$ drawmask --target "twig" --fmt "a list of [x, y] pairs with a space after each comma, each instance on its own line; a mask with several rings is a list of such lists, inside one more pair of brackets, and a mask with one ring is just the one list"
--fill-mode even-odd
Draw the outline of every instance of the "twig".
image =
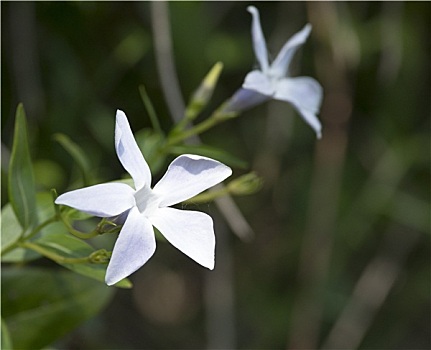
[[166, 101], [172, 117], [175, 122], [179, 122], [183, 118], [185, 107], [181, 92], [175, 67], [172, 48], [171, 33], [169, 18], [169, 9], [168, 11], [169, 2], [165, 1], [152, 1], [150, 3], [155, 52], [158, 71]]
[[[376, 314], [381, 307], [390, 291], [394, 285], [402, 269], [403, 264], [419, 239], [419, 234], [402, 232], [401, 237], [393, 237], [394, 233], [388, 233], [386, 239], [386, 244], [371, 262], [367, 266], [358, 281], [351, 297], [329, 334], [322, 347], [325, 349], [357, 349], [360, 345]], [[395, 241], [397, 246], [393, 247]]]
[[[298, 293], [293, 308], [291, 324], [293, 325], [288, 339], [288, 348], [297, 349], [317, 349], [323, 309], [323, 289], [327, 278], [333, 243], [333, 234], [336, 222], [341, 180], [347, 144], [346, 125], [350, 117], [352, 101], [347, 80], [346, 62], [342, 61], [340, 65], [333, 60], [332, 52], [322, 52], [316, 56], [316, 65], [320, 72], [319, 76], [325, 92], [321, 115], [324, 123], [323, 139], [317, 142], [307, 218], [299, 265], [298, 278]], [[323, 35], [319, 40], [328, 41], [330, 45], [335, 45], [336, 35], [332, 32], [339, 22], [336, 5], [329, 2], [307, 3], [311, 22], [314, 27], [314, 36]], [[338, 59], [343, 60], [342, 54]]]

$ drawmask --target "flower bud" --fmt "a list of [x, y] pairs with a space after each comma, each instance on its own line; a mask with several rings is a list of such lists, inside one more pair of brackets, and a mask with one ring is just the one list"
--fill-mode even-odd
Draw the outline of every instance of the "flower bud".
[[236, 195], [247, 195], [252, 194], [258, 191], [262, 186], [262, 180], [256, 173], [252, 172], [239, 177], [228, 184], [228, 189], [231, 194]]
[[193, 120], [206, 105], [209, 101], [212, 95], [216, 85], [219, 77], [223, 68], [223, 64], [221, 62], [217, 62], [205, 77], [202, 82], [198, 88], [194, 93], [187, 107], [186, 112], [186, 119], [189, 121]]

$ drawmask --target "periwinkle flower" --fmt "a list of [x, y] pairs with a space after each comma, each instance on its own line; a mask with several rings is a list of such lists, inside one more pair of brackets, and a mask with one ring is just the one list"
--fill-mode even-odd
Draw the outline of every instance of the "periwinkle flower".
[[241, 89], [232, 97], [226, 108], [229, 111], [237, 111], [246, 109], [270, 99], [275, 99], [291, 103], [297, 110], [303, 118], [314, 130], [319, 139], [321, 136], [321, 124], [316, 115], [319, 113], [323, 92], [322, 88], [316, 80], [310, 77], [290, 77], [289, 72], [289, 67], [293, 57], [296, 52], [305, 42], [311, 31], [311, 25], [307, 24], [303, 29], [291, 37], [284, 45], [272, 63], [269, 62], [268, 53], [264, 36], [261, 27], [259, 13], [255, 6], [250, 6], [246, 9], [252, 14], [252, 31], [253, 45], [256, 57], [259, 64], [259, 68], [248, 73], [243, 84]]
[[213, 227], [213, 222], [210, 216], [201, 212], [171, 208], [169, 207], [186, 200], [219, 183], [231, 175], [231, 169], [218, 161], [197, 155], [184, 154], [173, 160], [165, 174], [155, 186], [151, 188], [151, 173], [148, 165], [138, 147], [125, 114], [118, 109], [116, 117], [115, 144], [117, 155], [124, 168], [131, 176], [134, 182], [134, 189], [125, 183], [110, 183], [100, 184], [68, 192], [59, 196], [54, 203], [69, 206], [89, 214], [100, 217], [111, 217], [126, 213], [127, 217], [115, 244], [107, 270], [105, 280], [108, 285], [113, 285], [134, 272], [147, 262], [157, 248], [153, 226], [157, 228], [170, 243], [201, 265], [210, 269], [214, 268], [215, 237]]

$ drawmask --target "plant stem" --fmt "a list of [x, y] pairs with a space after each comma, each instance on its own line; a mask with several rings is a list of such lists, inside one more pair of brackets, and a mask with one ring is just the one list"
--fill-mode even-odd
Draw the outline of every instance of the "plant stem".
[[3, 255], [9, 252], [17, 247], [21, 243], [33, 237], [45, 227], [52, 223], [58, 221], [57, 216], [53, 216], [44, 222], [40, 224], [34, 229], [26, 236], [21, 236], [21, 238], [14, 242], [10, 245], [4, 248], [1, 252], [2, 256]]
[[26, 240], [28, 240], [33, 237], [40, 231], [45, 227], [52, 223], [57, 221], [58, 219], [56, 215], [54, 215], [54, 216], [48, 219], [44, 222], [40, 224], [32, 231], [27, 236], [23, 237]]
[[181, 134], [171, 137], [168, 141], [165, 147], [168, 148], [194, 135], [198, 135], [220, 123], [225, 120], [230, 119], [236, 116], [236, 113], [221, 113], [216, 110], [211, 116], [200, 123], [189, 129], [183, 131]]
[[21, 242], [17, 245], [24, 248], [30, 249], [58, 263], [70, 263], [68, 264], [85, 263], [90, 262], [90, 258], [87, 256], [88, 257], [76, 258], [67, 258], [65, 257], [52, 252], [37, 244], [29, 242]]
[[73, 228], [71, 224], [66, 220], [62, 214], [60, 214], [60, 218], [64, 225], [65, 225], [69, 232], [70, 233], [78, 238], [83, 239], [87, 239], [95, 237], [101, 233], [96, 229], [89, 233], [84, 233], [77, 230]]

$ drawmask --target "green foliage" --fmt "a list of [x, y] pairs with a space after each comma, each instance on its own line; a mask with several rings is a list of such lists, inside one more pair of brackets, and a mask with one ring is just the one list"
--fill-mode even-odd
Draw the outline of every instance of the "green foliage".
[[[22, 234], [22, 227], [19, 222], [14, 212], [10, 203], [8, 203], [2, 208], [1, 213], [1, 230], [2, 234], [1, 239], [1, 262], [23, 262], [33, 260], [36, 258], [40, 257], [40, 254], [20, 247], [12, 247], [18, 241]], [[8, 249], [13, 248], [12, 251]]]
[[8, 190], [9, 198], [17, 218], [23, 229], [26, 230], [35, 225], [37, 221], [35, 191], [34, 179], [27, 134], [27, 124], [24, 106], [19, 104], [16, 111], [14, 136], [11, 156], [9, 165], [8, 182]]
[[[92, 255], [95, 251], [93, 247], [87, 243], [69, 234], [65, 234], [60, 231], [64, 230], [64, 226], [60, 223], [53, 223], [46, 228], [47, 232], [41, 237], [33, 242], [38, 245], [59, 256], [66, 259], [61, 259], [55, 262], [77, 273], [91, 278], [103, 283], [105, 276], [107, 264], [107, 260], [103, 263], [92, 262], [92, 261], [77, 263], [68, 263], [68, 259], [88, 257]], [[125, 279], [116, 284], [117, 287], [126, 288], [131, 288], [133, 284], [127, 279]]]
[[45, 347], [74, 328], [80, 323], [94, 316], [108, 303], [112, 296], [112, 289], [82, 276], [64, 270], [60, 271], [51, 269], [33, 268], [4, 268], [2, 272], [2, 314], [11, 336], [15, 349], [35, 349]]
[[149, 96], [143, 84], [142, 83], [139, 87], [139, 91], [141, 96], [141, 98], [147, 111], [148, 116], [149, 116], [152, 126], [154, 130], [157, 134], [162, 134], [162, 130], [160, 125], [159, 118], [158, 118], [153, 105]]

